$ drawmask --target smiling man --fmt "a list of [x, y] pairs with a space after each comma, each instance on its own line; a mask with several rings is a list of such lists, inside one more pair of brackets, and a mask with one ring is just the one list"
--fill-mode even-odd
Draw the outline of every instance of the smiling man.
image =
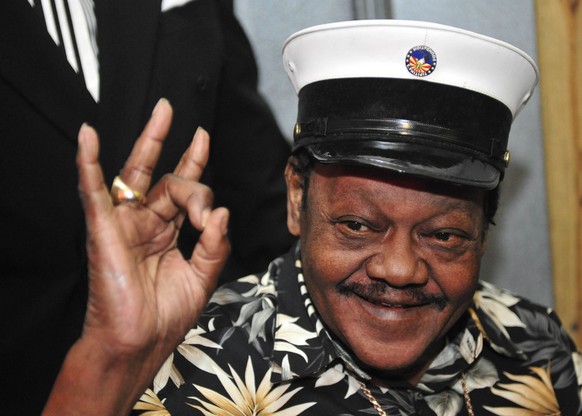
[[529, 98], [539, 78], [535, 63], [526, 54], [500, 41], [450, 27], [417, 22], [369, 21], [339, 23], [307, 29], [291, 36], [284, 46], [284, 65], [300, 99], [293, 152], [285, 173], [288, 187], [288, 228], [300, 241], [290, 255], [274, 261], [266, 275], [250, 276], [216, 291], [195, 332], [189, 335], [159, 375], [152, 391], [137, 406], [145, 410], [152, 397], [170, 414], [190, 414], [193, 408], [204, 414], [356, 415], [361, 414], [411, 414], [434, 415], [475, 414], [580, 414], [580, 355], [552, 312], [479, 281], [480, 262], [487, 246], [487, 234], [498, 206], [499, 185], [509, 160], [507, 145], [511, 122]]
[[[122, 413], [161, 366], [150, 387], [133, 408], [145, 414], [260, 415], [581, 415], [582, 357], [553, 312], [480, 280], [480, 264], [498, 205], [499, 186], [510, 158], [507, 145], [511, 123], [530, 96], [539, 78], [536, 66], [526, 54], [503, 42], [459, 29], [428, 23], [378, 20], [340, 23], [309, 28], [290, 37], [284, 48], [285, 67], [300, 99], [293, 151], [285, 172], [288, 191], [288, 229], [300, 240], [289, 254], [273, 261], [265, 274], [247, 276], [218, 289], [200, 315], [225, 251], [225, 213], [219, 209], [210, 211], [208, 191], [194, 183], [202, 169], [206, 139], [196, 139], [189, 157], [196, 163], [181, 162], [172, 178], [151, 190], [144, 205], [135, 204], [138, 194], [127, 204], [96, 206], [85, 196], [92, 258], [92, 305], [83, 336], [69, 355], [46, 412], [62, 414], [64, 409], [82, 405], [84, 412]], [[186, 268], [176, 257], [167, 258], [173, 251], [171, 232], [160, 225], [132, 236], [140, 215], [154, 211], [149, 220], [163, 223], [187, 206], [192, 223], [205, 231]], [[92, 229], [101, 210], [120, 220], [111, 227], [127, 231], [113, 253], [109, 235]], [[165, 136], [157, 127], [170, 124], [163, 104], [146, 130], [152, 138]], [[122, 174], [135, 164], [139, 175], [152, 170], [150, 151], [143, 167], [132, 154]], [[81, 190], [89, 194], [87, 168], [81, 145]], [[133, 180], [127, 187], [143, 193], [148, 188]], [[129, 313], [142, 297], [146, 308]], [[133, 294], [125, 279], [140, 283]], [[146, 249], [159, 246], [164, 235], [168, 249]], [[77, 396], [96, 401], [75, 403]], [[122, 267], [129, 258], [136, 267]], [[142, 145], [133, 152], [146, 154]], [[188, 331], [189, 320], [198, 324]]]

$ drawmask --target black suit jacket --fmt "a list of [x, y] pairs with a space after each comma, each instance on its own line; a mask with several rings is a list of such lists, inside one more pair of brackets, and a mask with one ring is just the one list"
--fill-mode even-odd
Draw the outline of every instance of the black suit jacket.
[[[101, 137], [101, 160], [108, 182], [117, 174], [159, 97], [167, 97], [174, 106], [175, 116], [155, 176], [172, 170], [199, 125], [211, 132], [211, 157], [203, 180], [215, 190], [215, 203], [231, 209], [230, 234], [234, 251], [223, 275], [224, 280], [262, 269], [272, 257], [284, 252], [292, 244], [286, 226], [283, 168], [290, 151], [262, 98], [256, 92], [256, 68], [250, 46], [235, 18], [229, 1], [201, 0], [161, 13], [159, 0], [96, 0], [101, 89], [98, 105], [45, 31], [41, 17], [35, 14], [25, 0], [11, 0], [4, 4], [0, 19], [0, 304], [2, 337], [0, 353], [0, 373], [9, 387], [1, 390], [3, 414], [39, 414], [67, 349], [78, 338], [84, 315], [87, 288], [84, 220], [78, 196], [75, 160], [77, 133], [83, 121], [96, 127]], [[182, 232], [180, 243], [186, 253], [193, 246], [196, 236], [190, 226]]]

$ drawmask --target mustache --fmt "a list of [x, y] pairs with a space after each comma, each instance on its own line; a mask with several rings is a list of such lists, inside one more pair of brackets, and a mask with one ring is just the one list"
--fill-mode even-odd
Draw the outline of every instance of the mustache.
[[425, 293], [422, 288], [418, 287], [395, 288], [390, 286], [385, 282], [375, 281], [365, 284], [343, 281], [336, 287], [339, 294], [346, 296], [357, 296], [366, 299], [378, 299], [390, 292], [404, 292], [407, 300], [411, 303], [416, 304], [431, 304], [439, 310], [443, 310], [449, 302], [445, 296], [439, 296]]

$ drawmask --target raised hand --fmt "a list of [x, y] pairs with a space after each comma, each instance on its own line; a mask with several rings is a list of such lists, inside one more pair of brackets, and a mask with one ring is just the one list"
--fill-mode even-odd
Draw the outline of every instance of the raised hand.
[[[226, 236], [228, 212], [225, 208], [212, 209], [212, 191], [198, 182], [208, 158], [209, 140], [207, 133], [200, 129], [172, 175], [165, 176], [149, 191], [152, 173], [171, 123], [172, 109], [167, 101], [160, 100], [118, 178], [136, 195], [145, 195], [145, 201], [133, 200], [126, 202], [111, 198], [98, 162], [98, 138], [94, 130], [86, 125], [80, 129], [77, 161], [79, 173], [79, 186], [87, 223], [90, 290], [87, 312], [82, 336], [70, 351], [45, 409], [45, 414], [123, 414], [128, 412], [169, 354], [193, 325], [205, 306], [228, 254], [229, 246]], [[190, 259], [184, 259], [176, 246], [176, 239], [186, 212], [192, 224], [202, 232]]]

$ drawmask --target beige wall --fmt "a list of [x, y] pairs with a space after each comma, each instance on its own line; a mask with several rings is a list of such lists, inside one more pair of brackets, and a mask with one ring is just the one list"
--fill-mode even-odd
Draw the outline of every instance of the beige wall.
[[579, 7], [579, 1], [565, 0], [536, 0], [537, 34], [539, 49], [539, 63], [541, 70], [541, 103], [544, 138], [550, 228], [556, 308], [563, 322], [577, 340], [578, 346], [582, 345], [582, 250], [581, 226], [582, 200], [582, 161], [581, 157], [582, 143], [582, 85], [579, 74], [582, 61], [582, 13]]

